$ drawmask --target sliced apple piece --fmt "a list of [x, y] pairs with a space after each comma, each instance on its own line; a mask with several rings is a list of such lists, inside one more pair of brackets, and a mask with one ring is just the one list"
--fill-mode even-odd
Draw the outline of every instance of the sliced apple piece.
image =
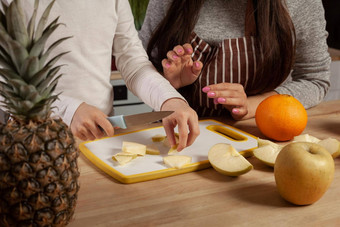
[[[171, 146], [167, 137], [163, 140], [163, 145], [170, 148]], [[175, 139], [177, 145], [179, 141], [179, 134], [177, 133], [175, 133]]]
[[316, 143], [320, 142], [320, 139], [317, 138], [311, 135], [307, 134], [303, 134], [301, 135], [296, 136], [293, 138], [293, 142], [307, 142]]
[[153, 136], [152, 139], [153, 142], [163, 142], [165, 140], [166, 136], [161, 134], [157, 134]]
[[124, 152], [120, 152], [116, 154], [112, 157], [113, 160], [118, 162], [119, 165], [124, 165], [129, 162], [136, 158], [137, 156], [137, 154], [135, 154]]
[[144, 156], [146, 153], [146, 145], [138, 143], [133, 142], [123, 141], [122, 147], [122, 151], [125, 152], [135, 154], [142, 156]]
[[276, 146], [277, 144], [269, 140], [258, 138], [257, 137], [258, 147], [266, 146], [264, 145], [269, 145]]
[[168, 155], [175, 155], [179, 153], [177, 150], [178, 144], [177, 144], [175, 145], [173, 145], [170, 149], [169, 148]]
[[150, 145], [146, 145], [146, 154], [154, 155], [158, 155], [160, 154], [160, 150], [158, 148], [155, 144], [148, 144]]
[[210, 163], [215, 170], [222, 174], [230, 176], [238, 176], [244, 174], [248, 172], [253, 168], [252, 164], [237, 151], [232, 145], [224, 143], [219, 143], [211, 147], [208, 154], [208, 158]]
[[333, 158], [338, 158], [336, 157], [340, 156], [340, 144], [339, 140], [332, 138], [327, 138], [317, 143], [322, 146], [331, 154]]
[[167, 156], [163, 158], [163, 162], [169, 167], [171, 168], [175, 168], [179, 169], [186, 165], [191, 163], [192, 158], [190, 156], [182, 155], [173, 155], [171, 156]]
[[262, 146], [259, 147], [253, 150], [253, 153], [255, 157], [265, 164], [269, 166], [274, 167], [275, 161], [277, 157], [283, 146], [279, 145], [278, 145], [274, 143], [274, 146], [273, 144], [269, 144]]

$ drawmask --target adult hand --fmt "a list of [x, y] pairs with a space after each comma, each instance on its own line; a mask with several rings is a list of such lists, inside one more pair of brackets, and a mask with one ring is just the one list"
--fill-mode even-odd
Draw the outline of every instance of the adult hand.
[[162, 62], [164, 77], [171, 83], [173, 87], [177, 89], [191, 84], [197, 79], [201, 71], [203, 66], [202, 62], [198, 61], [193, 61], [191, 56], [193, 52], [192, 46], [187, 43], [182, 46], [180, 45], [176, 46], [173, 50], [167, 53], [167, 59], [163, 59]]
[[244, 90], [244, 88], [241, 84], [231, 83], [220, 83], [218, 84], [210, 85], [203, 88], [202, 91], [206, 93], [209, 98], [213, 98], [215, 104], [222, 104], [225, 108], [229, 110], [232, 116], [236, 120], [240, 120], [249, 118], [252, 116], [248, 116], [248, 103], [247, 96]]
[[101, 138], [105, 136], [114, 136], [114, 129], [110, 122], [106, 118], [108, 117], [104, 113], [97, 108], [93, 106], [89, 105], [83, 102], [78, 108], [75, 113], [72, 120], [70, 127], [73, 134], [83, 140], [92, 140]]
[[174, 132], [174, 128], [178, 125], [179, 140], [178, 144], [177, 151], [181, 151], [186, 147], [191, 145], [196, 139], [200, 132], [198, 122], [198, 118], [197, 114], [184, 100], [176, 98], [167, 100], [163, 104], [161, 110], [166, 111], [176, 111], [162, 120], [163, 124], [169, 142], [172, 146], [176, 144], [175, 136]]

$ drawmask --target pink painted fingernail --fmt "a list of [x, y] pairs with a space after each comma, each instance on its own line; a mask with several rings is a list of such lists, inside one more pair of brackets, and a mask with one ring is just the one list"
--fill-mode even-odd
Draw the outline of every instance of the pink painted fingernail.
[[177, 51], [178, 53], [182, 53], [184, 51], [182, 49], [178, 49]]
[[208, 97], [215, 97], [216, 93], [215, 95], [215, 92], [208, 92], [207, 96], [208, 94]]
[[214, 104], [219, 104], [218, 101], [218, 99], [216, 98], [214, 98]]
[[201, 65], [197, 62], [195, 62], [195, 65], [198, 69], [200, 66]]
[[185, 50], [189, 53], [192, 53], [194, 51], [192, 49], [188, 48]]
[[240, 110], [235, 108], [233, 110], [232, 108], [232, 113], [237, 114], [241, 113], [240, 112]]
[[226, 99], [224, 98], [220, 98], [222, 97], [218, 98], [217, 102], [218, 100], [218, 103], [225, 103], [226, 101]]
[[169, 68], [170, 66], [170, 64], [168, 63], [166, 63], [166, 67]]
[[177, 55], [173, 55], [173, 59], [178, 59], [178, 56]]
[[208, 86], [205, 87], [201, 90], [206, 93], [210, 91], [210, 87], [206, 87]]

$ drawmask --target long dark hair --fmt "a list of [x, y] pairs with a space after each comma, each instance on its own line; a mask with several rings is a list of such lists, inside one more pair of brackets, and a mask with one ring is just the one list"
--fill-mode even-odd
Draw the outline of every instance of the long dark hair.
[[[263, 60], [258, 62], [256, 76], [255, 87], [258, 88], [249, 95], [273, 90], [285, 80], [291, 71], [294, 62], [295, 54], [295, 31], [294, 26], [285, 4], [285, 0], [253, 0], [255, 19], [257, 32], [256, 33], [256, 48], [263, 55]], [[150, 40], [147, 48], [147, 52], [151, 60], [158, 71], [162, 71], [161, 61], [165, 58], [168, 51], [173, 49], [174, 46], [185, 43], [189, 41], [189, 37], [194, 28], [199, 16], [199, 12], [205, 0], [173, 0], [165, 17], [157, 27]], [[153, 49], [157, 49], [155, 57], [151, 55]], [[272, 79], [262, 80], [266, 77], [270, 77]], [[266, 84], [262, 81], [268, 81]]]

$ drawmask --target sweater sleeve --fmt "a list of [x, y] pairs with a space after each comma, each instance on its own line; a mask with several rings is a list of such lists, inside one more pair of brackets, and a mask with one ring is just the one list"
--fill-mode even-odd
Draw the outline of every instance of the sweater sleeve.
[[118, 24], [113, 42], [113, 55], [115, 56], [117, 69], [121, 72], [122, 76], [125, 81], [128, 88], [130, 90], [144, 102], [148, 105], [156, 110], [160, 110], [163, 103], [170, 98], [179, 98], [184, 99], [171, 85], [162, 75], [160, 75], [149, 60], [136, 31], [133, 21], [133, 16], [128, 1], [124, 0], [116, 1], [117, 3]]
[[313, 107], [322, 101], [326, 94], [330, 85], [330, 65], [331, 59], [328, 52], [328, 47], [326, 41], [328, 34], [325, 29], [326, 23], [324, 16], [324, 11], [321, 0], [307, 1], [295, 1], [291, 0], [288, 6], [294, 25], [296, 33], [296, 56], [295, 63], [292, 70], [291, 76], [281, 85], [275, 91], [281, 94], [289, 94], [295, 97], [307, 108]]

